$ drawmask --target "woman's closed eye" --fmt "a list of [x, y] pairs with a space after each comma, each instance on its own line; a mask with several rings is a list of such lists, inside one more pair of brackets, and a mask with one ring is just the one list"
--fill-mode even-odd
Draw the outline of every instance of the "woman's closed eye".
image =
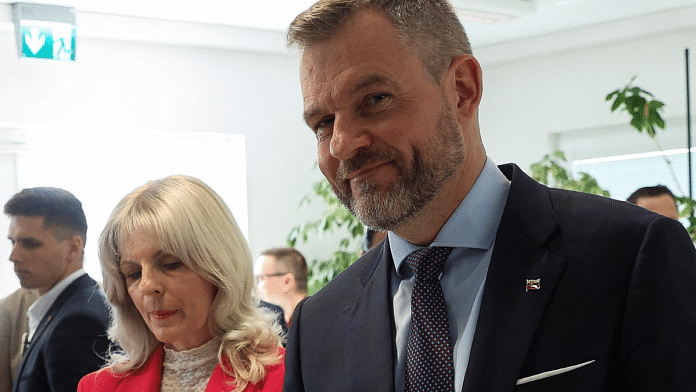
[[131, 281], [139, 279], [141, 275], [141, 271], [139, 270], [134, 270], [130, 271], [122, 271], [122, 273], [126, 278], [126, 279]]
[[183, 262], [179, 261], [175, 261], [173, 262], [167, 262], [163, 264], [163, 268], [167, 269], [168, 270], [174, 270], [178, 269], [184, 265]]

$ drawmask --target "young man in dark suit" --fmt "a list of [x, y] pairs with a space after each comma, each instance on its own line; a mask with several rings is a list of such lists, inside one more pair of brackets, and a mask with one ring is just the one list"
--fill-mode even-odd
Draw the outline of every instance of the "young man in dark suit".
[[4, 211], [10, 218], [9, 236], [12, 246], [10, 258], [22, 287], [36, 290], [40, 296], [27, 312], [29, 331], [25, 338], [23, 357], [12, 391], [18, 392], [51, 391], [75, 391], [80, 378], [102, 366], [109, 343], [106, 332], [109, 324], [109, 312], [99, 285], [86, 274], [82, 267], [87, 224], [81, 203], [74, 195], [62, 189], [45, 187], [26, 189], [16, 194], [5, 204]]
[[595, 196], [548, 188], [535, 182], [513, 164], [497, 166], [487, 157], [479, 132], [478, 109], [482, 93], [482, 74], [462, 27], [447, 0], [321, 0], [293, 21], [288, 35], [290, 44], [301, 48], [300, 77], [307, 123], [317, 137], [319, 166], [339, 198], [365, 225], [389, 232], [387, 240], [374, 248], [320, 291], [297, 306], [289, 332], [284, 391], [458, 391], [471, 392], [552, 391], [696, 391], [696, 251], [680, 223], [625, 203]]

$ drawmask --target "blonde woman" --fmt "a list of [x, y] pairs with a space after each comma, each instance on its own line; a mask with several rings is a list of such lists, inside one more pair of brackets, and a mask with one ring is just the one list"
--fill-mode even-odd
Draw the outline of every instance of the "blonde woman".
[[246, 242], [229, 209], [218, 195], [200, 180], [185, 176], [172, 176], [142, 185], [121, 200], [112, 213], [99, 240], [105, 292], [113, 310], [114, 321], [109, 330], [110, 337], [121, 349], [110, 354], [110, 363], [106, 368], [88, 375], [81, 380], [78, 391], [235, 391], [281, 391], [284, 373], [283, 351], [278, 335], [279, 328], [271, 324], [272, 317], [258, 309], [258, 300], [253, 297], [254, 281], [251, 256]]

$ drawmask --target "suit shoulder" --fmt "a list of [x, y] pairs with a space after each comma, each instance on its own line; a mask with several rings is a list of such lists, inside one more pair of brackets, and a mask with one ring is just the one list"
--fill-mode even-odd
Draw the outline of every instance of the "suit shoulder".
[[627, 202], [596, 195], [560, 189], [549, 188], [550, 199], [552, 204], [555, 217], [562, 223], [572, 220], [579, 222], [596, 221], [622, 227], [638, 226], [644, 228], [660, 215]]
[[377, 267], [382, 260], [382, 249], [385, 243], [382, 243], [360, 258], [347, 268], [335, 277], [324, 287], [305, 301], [310, 307], [324, 305], [330, 307], [340, 307], [352, 301], [355, 296], [362, 291], [364, 286], [374, 273]]

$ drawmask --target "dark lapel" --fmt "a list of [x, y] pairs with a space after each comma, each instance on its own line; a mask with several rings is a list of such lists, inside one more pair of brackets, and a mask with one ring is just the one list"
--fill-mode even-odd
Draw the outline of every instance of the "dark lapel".
[[[565, 266], [565, 260], [544, 250], [544, 244], [557, 229], [548, 189], [525, 175], [518, 166], [504, 164], [500, 168], [512, 183], [498, 232], [486, 281], [479, 315], [464, 384], [463, 392], [508, 392], [513, 390], [549, 298]], [[540, 279], [539, 289], [526, 290], [527, 279]]]
[[77, 293], [92, 286], [95, 291], [98, 289], [97, 283], [86, 274], [84, 274], [78, 278], [65, 288], [58, 297], [41, 320], [33, 336], [25, 354], [25, 358], [28, 358], [34, 348], [39, 346], [43, 335], [49, 327], [55, 316], [71, 297]]
[[345, 390], [354, 391], [394, 391], [394, 369], [393, 364], [394, 342], [394, 326], [390, 287], [391, 266], [393, 263], [387, 240], [373, 250], [369, 256], [370, 260], [360, 274], [360, 280], [364, 288], [352, 303], [343, 310], [344, 338], [344, 347], [346, 370], [346, 379], [339, 382], [346, 386]]

